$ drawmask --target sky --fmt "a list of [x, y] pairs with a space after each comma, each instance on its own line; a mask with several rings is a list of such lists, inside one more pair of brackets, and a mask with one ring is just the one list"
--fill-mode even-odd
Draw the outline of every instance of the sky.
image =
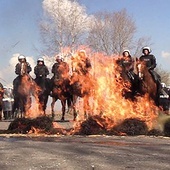
[[[0, 55], [0, 81], [5, 84], [11, 83], [15, 77], [13, 64], [17, 62], [17, 54], [21, 54], [26, 55], [33, 66], [35, 64], [35, 60], [41, 56], [41, 47], [42, 49], [41, 38], [39, 28], [39, 22], [41, 17], [43, 13], [42, 6], [42, 0], [0, 0]], [[80, 0], [80, 3], [86, 6], [86, 12], [91, 15], [96, 12], [101, 11], [105, 11], [114, 12], [126, 9], [128, 14], [134, 19], [137, 29], [136, 37], [150, 37], [152, 44], [151, 48], [153, 53], [157, 59], [157, 63], [165, 70], [170, 71], [170, 14], [169, 10], [170, 4], [170, 0], [115, 0]]]

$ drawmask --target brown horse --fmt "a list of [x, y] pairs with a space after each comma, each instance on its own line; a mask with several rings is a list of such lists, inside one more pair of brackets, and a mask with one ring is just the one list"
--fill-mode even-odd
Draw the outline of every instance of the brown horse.
[[27, 67], [26, 63], [22, 63], [21, 68], [21, 72], [19, 77], [18, 78], [18, 85], [16, 89], [15, 89], [13, 93], [14, 93], [14, 101], [13, 110], [13, 115], [17, 115], [15, 114], [14, 113], [19, 112], [21, 113], [21, 117], [25, 117], [27, 113], [31, 106], [31, 96], [34, 96], [36, 98], [37, 95], [36, 94], [39, 89], [34, 81], [28, 73], [27, 75]]
[[66, 104], [68, 104], [68, 110], [71, 106], [72, 96], [70, 92], [70, 82], [69, 78], [61, 78], [55, 77], [51, 80], [52, 88], [52, 95], [51, 93], [52, 101], [51, 106], [52, 116], [53, 120], [55, 115], [54, 113], [54, 109], [55, 103], [58, 99], [59, 100], [61, 101], [62, 109], [62, 114], [61, 121], [64, 121], [65, 119], [66, 108]]
[[143, 94], [147, 94], [149, 98], [153, 100], [158, 107], [159, 102], [157, 101], [159, 101], [158, 92], [158, 88], [157, 84], [154, 80], [146, 65], [146, 63], [141, 61], [138, 61], [137, 66], [136, 64], [137, 68], [137, 73], [139, 77], [140, 81], [139, 86], [139, 90], [140, 94], [145, 95]]

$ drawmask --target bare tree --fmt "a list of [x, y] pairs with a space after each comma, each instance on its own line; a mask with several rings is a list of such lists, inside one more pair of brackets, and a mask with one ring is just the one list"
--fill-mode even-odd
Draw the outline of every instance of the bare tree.
[[132, 18], [133, 17], [128, 16], [126, 10], [122, 10], [122, 11], [111, 13], [106, 12], [102, 12], [96, 13], [95, 18], [96, 18], [94, 24], [92, 25], [90, 33], [89, 32], [88, 42], [93, 49], [97, 51], [102, 51], [109, 55], [115, 53], [120, 54], [124, 48], [130, 47], [134, 34], [136, 30], [135, 24]]
[[99, 12], [95, 14], [95, 18], [94, 22], [91, 26], [91, 29], [88, 37], [87, 42], [95, 51], [102, 51], [106, 53], [107, 55], [116, 54], [121, 54], [123, 50], [128, 48], [129, 50], [133, 50], [134, 52], [134, 56], [138, 56], [141, 51], [141, 47], [147, 45], [145, 44], [150, 44], [149, 42], [149, 38], [145, 38], [143, 37], [136, 40], [135, 39], [136, 27], [135, 22], [131, 16], [130, 17], [124, 8], [123, 10], [116, 12], [111, 13], [109, 12]]
[[141, 56], [142, 54], [142, 48], [145, 46], [149, 46], [150, 48], [151, 44], [152, 46], [151, 39], [150, 37], [142, 37], [138, 39], [133, 41], [132, 50], [133, 48], [133, 56], [137, 57], [137, 58]]
[[80, 6], [77, 1], [63, 0], [44, 0], [43, 3], [43, 8], [45, 13], [43, 18], [40, 24], [40, 28], [42, 36], [43, 43], [45, 44], [46, 48], [48, 51], [48, 53], [52, 54], [57, 52], [61, 52], [62, 48], [66, 47], [75, 48], [76, 46], [81, 44], [88, 30], [91, 19], [91, 17], [86, 14], [84, 6]]
[[170, 83], [170, 72], [166, 70], [163, 69], [161, 65], [157, 66], [158, 67], [154, 70], [161, 76], [161, 82], [166, 83], [164, 84], [169, 85]]

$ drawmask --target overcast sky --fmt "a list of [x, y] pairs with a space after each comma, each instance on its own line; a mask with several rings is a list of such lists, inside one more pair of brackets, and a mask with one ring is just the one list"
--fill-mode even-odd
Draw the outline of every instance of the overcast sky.
[[[20, 53], [26, 56], [30, 57], [30, 62], [34, 63], [31, 58], [36, 59], [41, 55], [39, 49], [41, 49], [39, 29], [38, 22], [43, 13], [42, 8], [42, 0], [0, 0], [0, 54], [0, 78], [4, 79], [8, 83], [12, 82], [16, 75], [10, 73], [14, 71], [14, 67], [11, 67], [12, 62], [18, 62], [14, 58], [11, 60], [14, 54]], [[152, 48], [153, 53], [157, 59], [158, 65], [162, 65], [163, 68], [170, 71], [170, 17], [169, 6], [170, 8], [170, 0], [144, 0], [140, 1], [136, 0], [80, 0], [80, 4], [81, 3], [86, 6], [86, 10], [88, 14], [92, 14], [95, 12], [103, 10], [106, 11], [118, 11], [123, 9], [127, 10], [128, 14], [134, 18], [137, 28], [137, 37], [145, 36], [150, 37], [153, 43]]]

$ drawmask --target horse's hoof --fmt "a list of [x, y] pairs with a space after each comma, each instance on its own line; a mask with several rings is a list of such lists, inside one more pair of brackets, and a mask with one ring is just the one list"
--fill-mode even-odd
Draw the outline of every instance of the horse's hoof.
[[65, 120], [63, 116], [61, 119], [61, 121], [64, 121]]

